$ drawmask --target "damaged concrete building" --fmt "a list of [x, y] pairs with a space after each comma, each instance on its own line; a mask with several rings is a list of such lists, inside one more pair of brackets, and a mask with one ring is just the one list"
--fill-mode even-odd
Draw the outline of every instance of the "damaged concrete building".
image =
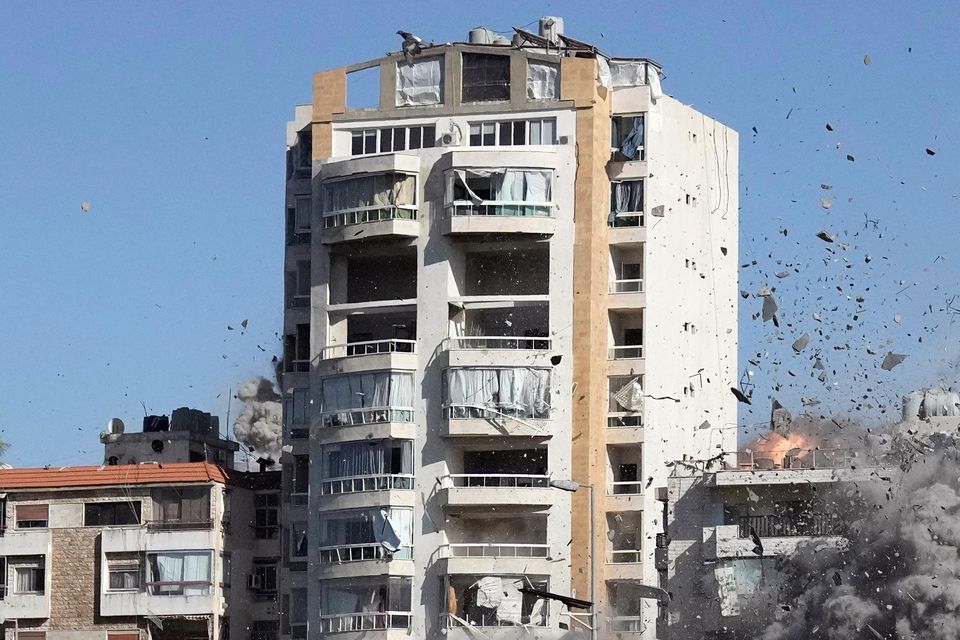
[[799, 439], [767, 451], [742, 450], [722, 457], [719, 470], [705, 471], [693, 465], [677, 464], [665, 491], [660, 492], [668, 522], [666, 532], [657, 538], [657, 564], [666, 574], [665, 588], [671, 598], [661, 623], [659, 637], [668, 640], [733, 640], [758, 638], [784, 605], [780, 592], [786, 577], [779, 564], [802, 548], [804, 553], [817, 553], [830, 547], [841, 548], [848, 543], [846, 515], [835, 498], [840, 491], [857, 489], [855, 484], [885, 481], [897, 472], [880, 451], [823, 447]]
[[287, 133], [284, 355], [281, 377], [284, 400], [282, 637], [289, 638], [556, 638], [567, 633], [653, 639], [660, 607], [648, 588], [660, 584], [654, 540], [663, 530], [663, 509], [655, 490], [667, 485], [667, 460], [707, 457], [735, 447], [736, 405], [728, 386], [737, 374], [738, 133], [663, 93], [659, 64], [644, 58], [617, 58], [564, 34], [561, 18], [543, 18], [536, 33], [517, 29], [512, 40], [478, 27], [466, 41], [432, 45], [402, 31], [401, 49], [381, 58], [314, 74], [312, 104], [298, 106]]

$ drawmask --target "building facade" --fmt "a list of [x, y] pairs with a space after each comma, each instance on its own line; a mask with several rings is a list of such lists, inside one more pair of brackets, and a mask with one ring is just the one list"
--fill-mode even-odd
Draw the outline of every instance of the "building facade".
[[[5, 639], [55, 640], [228, 639], [271, 640], [277, 637], [279, 623], [277, 605], [279, 546], [279, 474], [242, 474], [204, 463], [151, 464], [0, 470], [0, 525], [0, 617]], [[272, 526], [261, 525], [260, 510], [267, 501], [275, 505]]]
[[[736, 409], [729, 387], [737, 372], [737, 133], [661, 92], [659, 66], [648, 59], [611, 57], [563, 34], [562, 19], [550, 17], [535, 34], [519, 30], [512, 43], [480, 28], [465, 42], [429, 47], [408, 36], [400, 53], [314, 75], [312, 104], [298, 107], [288, 129], [284, 346], [284, 567], [281, 634], [291, 638], [453, 637], [557, 637], [569, 631], [656, 637], [657, 601], [633, 596], [632, 586], [660, 584], [653, 541], [663, 529], [663, 510], [654, 490], [667, 485], [667, 461], [734, 448]], [[546, 593], [593, 602], [592, 612]]]

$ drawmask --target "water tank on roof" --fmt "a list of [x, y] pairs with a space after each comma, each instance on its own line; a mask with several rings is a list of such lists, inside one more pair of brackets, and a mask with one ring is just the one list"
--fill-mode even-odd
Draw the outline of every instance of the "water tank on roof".
[[510, 40], [503, 36], [487, 28], [481, 27], [477, 27], [469, 31], [468, 38], [469, 44], [510, 44]]
[[114, 417], [110, 419], [107, 424], [106, 428], [106, 432], [109, 434], [119, 435], [124, 433], [124, 429], [125, 427], [123, 421], [119, 418]]
[[143, 431], [146, 432], [169, 431], [169, 418], [166, 416], [151, 415], [143, 417]]
[[960, 416], [960, 395], [954, 390], [944, 387], [938, 387], [925, 390], [921, 407], [920, 416], [923, 419], [934, 417]]
[[924, 395], [922, 391], [913, 391], [902, 397], [902, 418], [904, 422], [916, 422], [919, 417]]
[[539, 35], [555, 44], [559, 44], [559, 36], [563, 34], [564, 30], [564, 23], [563, 18], [554, 16], [544, 16], [539, 21]]

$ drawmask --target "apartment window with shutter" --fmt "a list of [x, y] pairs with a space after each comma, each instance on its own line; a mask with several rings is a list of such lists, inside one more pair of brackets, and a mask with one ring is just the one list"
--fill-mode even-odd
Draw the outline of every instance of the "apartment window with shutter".
[[468, 53], [464, 53], [462, 59], [462, 102], [506, 101], [510, 99], [510, 60], [509, 56]]
[[16, 505], [15, 510], [15, 522], [17, 528], [44, 528], [48, 526], [48, 504], [31, 504], [29, 505]]
[[154, 505], [154, 520], [150, 525], [160, 528], [201, 528], [209, 526], [211, 521], [210, 513], [209, 488], [205, 487], [184, 487], [180, 488], [168, 488], [155, 490], [153, 495]]
[[137, 553], [119, 553], [115, 554], [107, 554], [108, 586], [108, 591], [135, 591], [140, 589], [142, 585], [143, 565], [141, 556]]
[[18, 640], [46, 640], [46, 631], [18, 631], [16, 636]]
[[107, 640], [140, 640], [141, 636], [139, 631], [124, 631], [122, 632], [108, 632], [107, 636]]
[[106, 502], [84, 503], [84, 526], [105, 526], [136, 525], [141, 523], [141, 501], [119, 501], [117, 502]]

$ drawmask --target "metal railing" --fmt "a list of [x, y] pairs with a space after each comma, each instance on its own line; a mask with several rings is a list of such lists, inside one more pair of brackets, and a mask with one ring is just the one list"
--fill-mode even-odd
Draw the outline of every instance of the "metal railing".
[[146, 522], [147, 529], [151, 531], [189, 530], [197, 530], [210, 529], [213, 524], [212, 520], [189, 521], [171, 520], [155, 520]]
[[784, 515], [741, 516], [738, 521], [739, 529], [738, 534], [740, 538], [751, 538], [750, 532], [751, 528], [762, 538], [767, 537], [801, 537], [834, 536], [842, 535], [846, 532], [845, 521], [838, 514], [814, 513], [810, 514], [782, 516]]
[[612, 211], [608, 223], [610, 227], [616, 228], [631, 227], [644, 227], [644, 212], [627, 212], [613, 213]]
[[644, 291], [643, 284], [643, 279], [617, 279], [619, 280], [614, 280], [609, 283], [609, 293], [640, 293]]
[[[201, 580], [197, 581], [153, 581], [145, 583], [148, 588], [151, 596], [172, 596], [195, 595], [209, 595], [212, 584], [209, 580]], [[191, 590], [189, 594], [185, 593], [186, 590]]]
[[739, 470], [763, 470], [784, 469], [801, 470], [847, 468], [858, 465], [879, 465], [881, 461], [879, 456], [872, 452], [868, 452], [851, 449], [798, 449], [789, 451], [790, 455], [749, 451], [736, 451], [736, 465]]
[[643, 345], [617, 345], [609, 348], [608, 355], [608, 360], [633, 359], [643, 358]]
[[447, 350], [538, 350], [545, 351], [552, 349], [552, 339], [545, 337], [492, 336], [457, 336], [446, 338], [445, 345]]
[[310, 371], [310, 359], [295, 359], [297, 360], [292, 360], [286, 363], [286, 367], [285, 369], [287, 373], [302, 373]]
[[641, 633], [646, 629], [641, 616], [614, 616], [607, 619], [608, 623], [608, 632], [623, 633]]
[[346, 357], [391, 353], [416, 353], [416, 340], [400, 339], [383, 339], [385, 340], [363, 341], [329, 346], [321, 350], [317, 356], [316, 360], [325, 360]]
[[450, 474], [440, 477], [441, 485], [445, 488], [549, 488], [549, 476], [545, 475], [521, 474]]
[[404, 220], [415, 220], [417, 216], [417, 207], [413, 205], [387, 205], [385, 206], [375, 206], [350, 209], [322, 214], [323, 224], [325, 229], [365, 223], [399, 219]]
[[464, 622], [471, 627], [496, 627], [533, 626], [540, 627], [547, 626], [548, 618], [547, 611], [548, 607], [544, 607], [542, 611], [536, 615], [517, 615], [515, 620], [512, 616], [506, 616], [502, 613], [498, 617], [497, 612], [483, 613], [476, 609], [470, 612], [464, 612], [463, 616], [455, 617], [449, 614], [441, 614], [445, 622], [444, 626], [449, 629], [464, 626]]
[[455, 201], [447, 205], [447, 209], [455, 216], [492, 216], [515, 217], [553, 217], [553, 203], [520, 202], [516, 201], [483, 201], [476, 203], [469, 201]]
[[643, 427], [643, 418], [641, 413], [627, 412], [609, 412], [607, 419], [607, 428], [634, 427]]
[[414, 486], [414, 476], [410, 474], [379, 474], [375, 475], [353, 476], [328, 479], [321, 482], [321, 495], [331, 495], [362, 492], [381, 491], [394, 489], [401, 490], [412, 490]]
[[447, 557], [460, 557], [511, 558], [547, 558], [549, 554], [549, 544], [497, 543], [450, 543], [443, 546]]
[[644, 483], [640, 481], [614, 481], [609, 487], [609, 495], [638, 495], [642, 494], [643, 486]]
[[321, 427], [331, 427], [350, 426], [396, 422], [413, 423], [413, 409], [398, 407], [370, 407], [362, 408], [336, 410], [321, 412]]
[[310, 305], [311, 298], [310, 294], [296, 294], [291, 297], [289, 301], [288, 306], [292, 308], [302, 308], [309, 307]]
[[334, 564], [385, 559], [389, 558], [400, 559], [412, 559], [412, 545], [402, 545], [400, 549], [394, 553], [390, 553], [383, 545], [377, 542], [368, 542], [370, 543], [351, 544], [324, 546], [319, 548], [319, 561], [323, 563]]
[[389, 611], [387, 612], [338, 614], [320, 616], [320, 633], [333, 633], [374, 630], [397, 629], [408, 629], [412, 619], [412, 613]]
[[610, 562], [616, 564], [630, 564], [642, 562], [642, 550], [613, 550], [611, 553], [611, 558]]

